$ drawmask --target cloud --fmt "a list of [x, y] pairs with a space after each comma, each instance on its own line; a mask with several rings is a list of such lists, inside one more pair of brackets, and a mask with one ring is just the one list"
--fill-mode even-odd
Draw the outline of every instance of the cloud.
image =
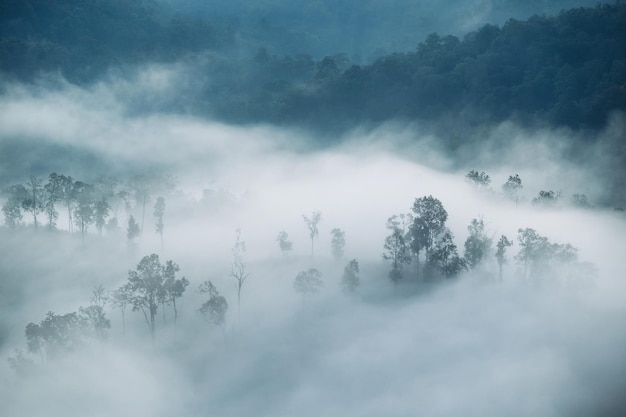
[[[595, 187], [591, 166], [569, 163], [565, 157], [567, 132], [529, 131], [507, 124], [493, 128], [487, 147], [468, 150], [465, 159], [432, 151], [437, 137], [420, 138], [416, 127], [384, 126], [372, 132], [354, 131], [337, 146], [320, 149], [303, 133], [269, 126], [238, 127], [165, 112], [135, 112], [131, 98], [148, 92], [167, 97], [178, 73], [158, 72], [137, 76], [139, 86], [120, 80], [85, 89], [64, 85], [53, 88], [15, 86], [0, 98], [0, 144], [18, 138], [23, 149], [57, 145], [72, 155], [89, 155], [93, 160], [49, 161], [36, 174], [44, 176], [50, 168], [90, 180], [104, 174], [130, 175], [150, 168], [177, 176], [179, 193], [167, 194], [163, 259], [174, 259], [191, 283], [180, 303], [180, 321], [174, 329], [169, 308], [164, 322], [159, 315], [156, 347], [152, 349], [141, 313], [127, 312], [128, 336], [122, 336], [119, 310], [108, 309], [113, 325], [108, 343], [83, 349], [24, 378], [1, 372], [3, 415], [182, 415], [214, 414], [225, 416], [357, 415], [522, 416], [624, 414], [619, 395], [625, 387], [623, 353], [625, 337], [623, 290], [625, 221], [614, 213], [561, 208], [540, 210], [528, 204], [505, 201], [498, 193], [498, 185], [514, 172], [524, 177], [527, 200], [544, 187], [575, 190]], [[516, 237], [518, 227], [532, 227], [555, 243], [571, 243], [580, 249], [580, 260], [592, 262], [599, 269], [592, 288], [533, 288], [520, 280], [512, 255], [501, 285], [486, 275], [467, 275], [444, 284], [418, 286], [410, 275], [396, 288], [387, 280], [387, 267], [381, 259], [387, 217], [409, 212], [415, 198], [432, 194], [444, 203], [457, 244], [461, 249], [470, 220], [483, 215], [490, 235]], [[13, 347], [23, 347], [24, 325], [41, 320], [48, 309], [63, 314], [88, 303], [91, 289], [98, 284], [114, 290], [144, 254], [161, 251], [151, 213], [152, 195], [146, 210], [146, 229], [137, 249], [128, 249], [123, 230], [100, 238], [92, 232], [83, 244], [77, 235], [25, 229], [14, 233], [1, 228], [0, 271], [3, 277], [2, 359], [13, 354]], [[330, 259], [330, 230], [336, 226], [346, 230], [346, 257], [360, 260], [361, 296], [351, 300], [341, 296], [338, 284], [343, 267]], [[196, 287], [210, 278], [230, 304], [225, 334], [207, 326], [195, 312], [203, 300]], [[251, 275], [242, 291], [241, 324], [237, 320], [236, 292], [229, 274], [236, 228], [241, 228]], [[292, 286], [295, 274], [313, 264], [324, 273], [324, 290], [304, 306]], [[469, 166], [492, 174], [494, 193], [477, 193], [464, 180]], [[314, 258], [310, 257], [310, 239], [302, 217], [316, 210], [323, 212]], [[284, 228], [294, 242], [294, 254], [283, 257], [274, 238]], [[24, 181], [31, 172], [16, 165], [1, 182]], [[203, 190], [215, 190], [213, 199], [203, 200]], [[497, 148], [498, 139], [505, 135], [509, 146]], [[141, 215], [141, 204], [136, 206], [125, 214]], [[94, 167], [106, 167], [109, 172], [94, 172]]]

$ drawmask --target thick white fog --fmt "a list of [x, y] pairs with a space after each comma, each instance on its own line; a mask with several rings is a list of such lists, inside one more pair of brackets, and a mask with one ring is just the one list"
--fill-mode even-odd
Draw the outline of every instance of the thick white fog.
[[[163, 249], [154, 225], [153, 207], [157, 194], [147, 201], [144, 231], [134, 248], [125, 241], [128, 215], [141, 216], [141, 207], [119, 208], [120, 230], [99, 236], [92, 225], [83, 243], [79, 232], [68, 234], [65, 208], [59, 208], [59, 231], [51, 232], [42, 227], [1, 228], [0, 413], [4, 416], [200, 416], [381, 416], [580, 416], [625, 414], [626, 364], [623, 357], [626, 345], [625, 220], [623, 214], [601, 209], [576, 209], [567, 204], [543, 209], [530, 203], [540, 190], [561, 191], [565, 202], [574, 192], [600, 199], [603, 187], [594, 180], [594, 168], [605, 157], [599, 153], [585, 166], [565, 161], [567, 132], [525, 131], [509, 124], [493, 128], [486, 149], [467, 149], [467, 160], [457, 161], [437, 151], [437, 137], [420, 137], [419, 127], [391, 125], [367, 132], [356, 131], [344, 138], [341, 145], [320, 149], [307, 134], [265, 126], [235, 127], [177, 115], [133, 111], [133, 102], [166, 97], [177, 72], [155, 68], [136, 78], [148, 82], [103, 84], [87, 91], [64, 85], [9, 88], [0, 99], [0, 143], [15, 154], [3, 156], [2, 186], [26, 182], [31, 174], [45, 179], [50, 172], [64, 173], [89, 183], [106, 176], [125, 180], [137, 174], [156, 173], [173, 176], [177, 188], [167, 191]], [[174, 327], [172, 308], [166, 307], [165, 321], [159, 308], [154, 348], [141, 312], [126, 311], [126, 335], [118, 308], [105, 307], [111, 326], [106, 342], [94, 342], [47, 363], [31, 354], [37, 369], [20, 376], [6, 362], [19, 349], [28, 355], [23, 331], [29, 322], [40, 323], [48, 310], [62, 315], [87, 305], [97, 284], [112, 292], [125, 282], [142, 257], [154, 253], [177, 262], [190, 284], [178, 302], [179, 318]], [[410, 266], [397, 286], [388, 279], [389, 264], [382, 259], [388, 217], [410, 212], [414, 199], [429, 195], [440, 199], [449, 215], [447, 224], [461, 253], [471, 219], [483, 217], [489, 237], [507, 236], [513, 241], [500, 283], [493, 254], [482, 272], [463, 273], [454, 279], [418, 284]], [[579, 261], [593, 264], [597, 273], [584, 282], [568, 280], [568, 271], [556, 271], [550, 285], [527, 285], [514, 258], [518, 251], [517, 229], [529, 227], [556, 244], [570, 243], [577, 248]], [[203, 321], [197, 310], [206, 298], [197, 287], [210, 279], [229, 304], [224, 331]], [[246, 244], [244, 256], [250, 274], [242, 289], [240, 323], [237, 316], [237, 292], [231, 270], [237, 228]], [[324, 287], [304, 303], [292, 286], [297, 273], [314, 266], [323, 273]], [[360, 286], [356, 297], [345, 297], [338, 286], [346, 260], [358, 259]], [[509, 175], [518, 173], [525, 183], [518, 202], [504, 199], [500, 188]], [[331, 257], [330, 232], [335, 227], [346, 231], [345, 261], [335, 262]], [[469, 168], [487, 172], [492, 178], [491, 191], [478, 191], [464, 179]], [[322, 216], [312, 258], [310, 234], [302, 217], [319, 210]], [[281, 230], [288, 232], [294, 251], [283, 256], [275, 239]]]

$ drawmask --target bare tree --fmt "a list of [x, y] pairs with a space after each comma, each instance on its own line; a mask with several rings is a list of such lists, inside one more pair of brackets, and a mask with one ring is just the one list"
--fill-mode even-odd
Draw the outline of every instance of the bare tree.
[[240, 309], [241, 301], [241, 293], [243, 285], [250, 274], [247, 270], [247, 265], [242, 258], [246, 248], [245, 242], [241, 238], [241, 229], [236, 229], [236, 241], [232, 250], [233, 254], [233, 260], [231, 267], [230, 277], [234, 278], [235, 280], [237, 290], [238, 312], [238, 324], [240, 327], [241, 321]]

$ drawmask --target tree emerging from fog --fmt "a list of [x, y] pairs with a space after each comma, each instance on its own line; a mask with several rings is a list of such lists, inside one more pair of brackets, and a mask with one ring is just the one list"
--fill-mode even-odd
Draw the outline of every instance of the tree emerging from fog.
[[338, 228], [333, 228], [330, 233], [332, 237], [331, 242], [331, 252], [335, 260], [339, 261], [343, 259], [346, 241], [345, 240], [345, 232]]
[[230, 277], [234, 279], [235, 281], [237, 291], [238, 323], [241, 326], [241, 295], [243, 286], [250, 274], [247, 269], [247, 263], [245, 262], [243, 257], [246, 250], [246, 244], [241, 238], [241, 229], [236, 229], [236, 239], [234, 247], [232, 248], [233, 256], [233, 260], [231, 267]]
[[280, 249], [284, 256], [287, 256], [291, 251], [293, 247], [293, 243], [289, 238], [288, 234], [286, 231], [282, 230], [283, 231], [280, 231], [276, 239], [278, 243]]
[[391, 265], [391, 269], [388, 275], [391, 281], [396, 284], [403, 278], [402, 272], [405, 264], [409, 263], [411, 259], [409, 248], [406, 242], [405, 219], [405, 215], [394, 215], [388, 219], [386, 225], [387, 229], [391, 231], [390, 235], [386, 237], [384, 244], [385, 251], [382, 256], [384, 260], [389, 261]]
[[309, 236], [311, 240], [311, 256], [314, 256], [314, 242], [315, 238], [319, 235], [318, 225], [321, 220], [321, 212], [315, 210], [310, 217], [303, 215], [303, 219], [306, 225], [309, 230]]
[[492, 239], [487, 236], [485, 231], [485, 227], [483, 219], [473, 219], [468, 227], [469, 235], [464, 244], [464, 257], [466, 260], [469, 268], [475, 269], [481, 264], [488, 254], [491, 248], [492, 243]]
[[177, 286], [176, 281], [176, 274], [179, 270], [178, 265], [171, 261], [167, 261], [165, 265], [162, 265], [157, 254], [151, 254], [142, 258], [135, 271], [129, 271], [128, 276], [128, 285], [127, 290], [130, 291], [130, 297], [133, 308], [133, 311], [141, 311], [143, 314], [153, 342], [154, 342], [156, 329], [156, 316], [159, 306], [164, 304], [167, 300], [174, 300], [181, 295], [186, 286], [185, 282], [178, 285], [180, 291], [174, 292], [170, 292], [168, 285]]
[[496, 245], [496, 251], [495, 255], [498, 266], [498, 277], [501, 282], [503, 278], [503, 266], [509, 261], [506, 255], [506, 251], [508, 247], [512, 246], [512, 242], [504, 235], [501, 236]]
[[294, 290], [302, 295], [302, 304], [305, 305], [307, 295], [312, 294], [318, 293], [323, 286], [322, 273], [318, 269], [314, 268], [309, 268], [308, 270], [302, 271], [298, 273], [295, 279], [293, 284]]
[[228, 308], [228, 304], [224, 296], [220, 295], [217, 289], [211, 281], [206, 281], [200, 285], [199, 292], [203, 294], [207, 294], [209, 298], [201, 306], [198, 311], [208, 323], [220, 327], [224, 330], [226, 322], [226, 315]]
[[347, 295], [351, 295], [356, 293], [360, 284], [359, 273], [359, 265], [357, 259], [351, 259], [346, 265], [340, 282], [340, 286], [343, 293]]

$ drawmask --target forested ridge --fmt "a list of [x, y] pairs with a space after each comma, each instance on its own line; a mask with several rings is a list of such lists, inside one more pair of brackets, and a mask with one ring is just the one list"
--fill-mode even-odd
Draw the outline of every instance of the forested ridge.
[[191, 60], [197, 71], [197, 87], [188, 100], [188, 111], [237, 123], [266, 122], [335, 131], [392, 120], [457, 123], [469, 128], [512, 119], [521, 123], [591, 129], [603, 128], [611, 112], [626, 108], [626, 6], [621, 2], [563, 11], [556, 16], [535, 16], [527, 20], [511, 19], [501, 26], [487, 25], [462, 37], [432, 34], [425, 39], [415, 39], [416, 50], [387, 54], [368, 64], [360, 64], [343, 51], [316, 61], [306, 50], [292, 56], [274, 52], [273, 44], [256, 51], [236, 49], [245, 43], [234, 26], [202, 17], [177, 13], [159, 3], [146, 1], [65, 1], [11, 0], [2, 4], [0, 28], [0, 65], [5, 76], [28, 80], [44, 71], [59, 71], [70, 80], [80, 83], [91, 82], [110, 68], [149, 62], [168, 62], [205, 51], [220, 52], [208, 60]]

